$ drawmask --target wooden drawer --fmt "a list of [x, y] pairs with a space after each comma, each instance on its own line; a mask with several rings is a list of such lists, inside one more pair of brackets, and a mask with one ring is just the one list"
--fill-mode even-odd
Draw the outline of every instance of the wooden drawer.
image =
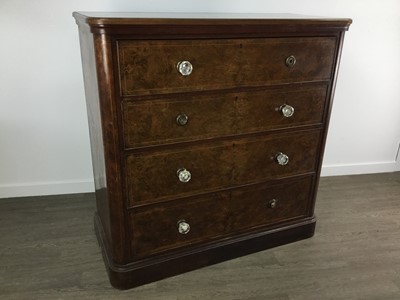
[[[131, 101], [123, 103], [123, 121], [125, 148], [132, 148], [218, 137], [305, 125], [320, 124], [323, 120], [324, 107], [327, 90], [327, 85], [320, 85], [309, 87], [298, 87], [270, 89], [257, 91], [236, 93], [227, 93], [199, 96], [189, 96], [164, 100], [158, 99], [152, 101], [138, 102]], [[285, 104], [294, 107], [294, 114], [290, 117], [284, 117], [279, 108]], [[182, 126], [177, 123], [177, 116], [188, 116], [187, 123]]]
[[[306, 173], [315, 171], [317, 152], [320, 140], [320, 130], [308, 131], [255, 137], [230, 141], [199, 145], [160, 152], [145, 152], [128, 155], [126, 159], [126, 187], [129, 206], [146, 203], [155, 202], [208, 192], [232, 186], [258, 182]], [[177, 175], [177, 171], [182, 168], [186, 169], [192, 174], [189, 182], [181, 182]], [[289, 157], [289, 163], [285, 165], [278, 164], [276, 156], [280, 151]]]
[[[134, 229], [132, 233], [131, 246], [134, 257], [141, 257], [184, 246], [215, 239], [245, 231], [254, 230], [258, 228], [306, 216], [309, 208], [312, 177], [308, 177], [303, 179], [270, 186], [265, 185], [250, 189], [249, 188], [213, 194], [207, 197], [201, 197], [185, 202], [181, 201], [169, 203], [151, 208], [144, 207], [141, 211], [130, 213], [130, 227]], [[178, 221], [183, 221], [190, 226], [189, 232], [185, 234], [178, 232]]]
[[[143, 41], [122, 40], [118, 41], [118, 56], [121, 94], [125, 96], [134, 95], [148, 95], [162, 93], [171, 93], [189, 91], [197, 91], [246, 86], [257, 86], [307, 81], [325, 81], [331, 79], [334, 60], [336, 37], [302, 37], [300, 38], [268, 38], [246, 39], [194, 40], [185, 40]], [[192, 73], [187, 76], [181, 75], [177, 69], [177, 64], [182, 61], [189, 61], [193, 67]], [[285, 62], [289, 56], [295, 56], [296, 62], [293, 67], [288, 67]]]

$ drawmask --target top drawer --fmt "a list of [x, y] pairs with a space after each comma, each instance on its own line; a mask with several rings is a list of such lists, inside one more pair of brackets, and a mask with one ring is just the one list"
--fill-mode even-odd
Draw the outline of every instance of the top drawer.
[[[335, 50], [336, 38], [332, 37], [307, 37], [305, 38], [269, 38], [247, 39], [191, 40], [138, 41], [128, 40], [118, 41], [118, 56], [121, 94], [125, 96], [134, 95], [145, 95], [226, 88], [241, 86], [257, 86], [308, 81], [329, 80], [331, 76]], [[182, 75], [178, 69], [179, 62], [189, 62], [192, 67], [191, 74], [187, 68], [189, 75]]]

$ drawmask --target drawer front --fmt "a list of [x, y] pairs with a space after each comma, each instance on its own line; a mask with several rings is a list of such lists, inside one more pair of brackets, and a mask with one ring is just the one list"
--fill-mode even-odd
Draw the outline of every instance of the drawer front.
[[[133, 206], [140, 204], [160, 201], [183, 197], [243, 184], [260, 182], [315, 171], [317, 152], [320, 139], [320, 130], [264, 136], [189, 147], [182, 147], [177, 150], [170, 150], [162, 152], [147, 152], [128, 155], [126, 161], [128, 205]], [[289, 162], [285, 165], [280, 165], [277, 161], [279, 152], [288, 156]], [[187, 178], [187, 170], [191, 176], [190, 181], [184, 182]], [[284, 157], [280, 154], [281, 162]]]
[[[331, 76], [336, 45], [336, 37], [305, 37], [303, 38], [269, 38], [247, 39], [195, 40], [141, 41], [123, 40], [118, 42], [118, 56], [121, 94], [125, 96], [132, 95], [143, 95], [226, 88], [231, 88], [241, 86], [256, 86], [307, 81], [329, 80]], [[193, 69], [189, 75], [182, 75], [178, 70], [178, 63], [189, 61]], [[186, 67], [186, 74], [190, 70]]]
[[[225, 136], [305, 125], [319, 124], [322, 122], [327, 88], [326, 84], [312, 87], [289, 87], [248, 92], [186, 97], [181, 99], [158, 100], [142, 102], [124, 102], [123, 107], [123, 119], [125, 148], [131, 148], [140, 147]], [[293, 107], [294, 113], [290, 116], [284, 116], [282, 110], [285, 104]]]
[[189, 202], [181, 201], [146, 209], [142, 211], [130, 213], [130, 225], [133, 229], [131, 243], [131, 247], [134, 257], [138, 258], [160, 252], [215, 239], [241, 232], [247, 231], [274, 224], [299, 218], [306, 217], [311, 199], [310, 195], [311, 191], [312, 177], [272, 186], [263, 186], [255, 188], [213, 194], [207, 197], [198, 198]]

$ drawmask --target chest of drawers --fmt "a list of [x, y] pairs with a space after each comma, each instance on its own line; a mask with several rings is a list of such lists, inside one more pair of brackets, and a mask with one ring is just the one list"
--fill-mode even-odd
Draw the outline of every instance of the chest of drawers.
[[307, 18], [294, 15], [132, 14], [117, 14], [73, 13], [79, 28], [95, 182], [97, 209], [95, 216], [95, 228], [112, 285], [122, 289], [136, 286], [233, 258], [313, 236], [315, 227], [314, 206], [334, 89], [344, 34], [352, 20]]

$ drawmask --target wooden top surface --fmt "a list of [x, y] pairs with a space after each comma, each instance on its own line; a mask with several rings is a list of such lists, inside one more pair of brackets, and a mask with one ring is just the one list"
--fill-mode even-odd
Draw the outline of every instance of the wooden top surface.
[[290, 26], [317, 26], [335, 28], [343, 30], [347, 30], [353, 20], [346, 18], [328, 18], [291, 14], [250, 13], [159, 13], [137, 12], [133, 13], [127, 12], [74, 12], [73, 15], [78, 23], [86, 23], [93, 27], [107, 27], [117, 25], [155, 25], [159, 24], [178, 25], [204, 25], [208, 24], [229, 25], [239, 25]]

